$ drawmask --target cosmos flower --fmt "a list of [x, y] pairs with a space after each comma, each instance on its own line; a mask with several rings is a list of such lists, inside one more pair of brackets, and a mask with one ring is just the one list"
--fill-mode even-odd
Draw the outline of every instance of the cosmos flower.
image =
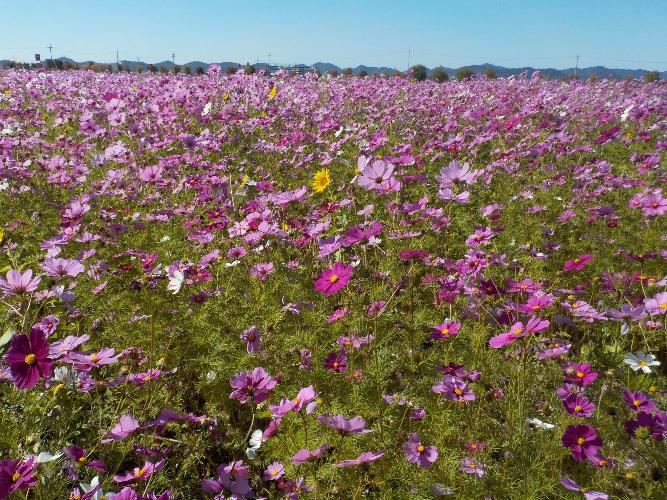
[[562, 438], [562, 442], [563, 446], [571, 450], [572, 458], [578, 462], [582, 462], [587, 458], [595, 456], [601, 448], [603, 443], [601, 439], [597, 434], [594, 427], [587, 425], [569, 425]]
[[351, 278], [353, 267], [337, 262], [329, 269], [325, 269], [315, 281], [315, 290], [327, 296], [329, 296], [339, 291], [348, 283]]
[[32, 456], [25, 460], [10, 460], [0, 461], [0, 498], [6, 499], [14, 492], [20, 490], [26, 490], [33, 487], [37, 483], [38, 477], [34, 474], [40, 466]]
[[39, 276], [32, 277], [32, 270], [27, 270], [22, 273], [19, 271], [11, 270], [6, 273], [6, 279], [0, 278], [0, 288], [5, 296], [13, 296], [31, 292], [36, 290], [40, 283], [41, 279]]
[[206, 479], [202, 480], [201, 485], [204, 492], [208, 493], [219, 494], [223, 498], [231, 497], [234, 498], [253, 498], [254, 494], [248, 481], [248, 466], [242, 461], [235, 461], [228, 464], [222, 464], [217, 467], [217, 479]]
[[654, 401], [653, 401], [645, 394], [639, 391], [635, 392], [624, 390], [623, 393], [623, 397], [626, 402], [631, 410], [635, 412], [643, 411], [650, 412], [654, 412], [658, 411], [658, 409]]
[[587, 254], [586, 255], [582, 255], [578, 257], [573, 260], [567, 260], [563, 267], [563, 272], [575, 271], [579, 271], [583, 270], [586, 265], [593, 259], [593, 255]]
[[525, 325], [521, 322], [515, 323], [510, 329], [510, 331], [493, 337], [489, 340], [489, 346], [493, 348], [500, 348], [512, 343], [518, 339], [530, 334], [542, 331], [549, 327], [550, 323], [548, 320], [542, 320], [535, 316], [534, 316], [529, 319]]
[[246, 349], [249, 354], [254, 352], [259, 349], [260, 345], [261, 335], [255, 324], [248, 329], [244, 331], [241, 335], [241, 340], [246, 343]]
[[49, 276], [57, 278], [70, 277], [75, 277], [86, 270], [84, 267], [78, 260], [58, 258], [47, 258], [39, 267]]
[[416, 433], [411, 433], [408, 441], [403, 444], [402, 448], [406, 458], [410, 463], [418, 465], [423, 468], [429, 468], [438, 459], [438, 451], [437, 447], [422, 444], [419, 435]]
[[250, 401], [256, 404], [263, 402], [267, 399], [271, 391], [277, 384], [280, 378], [271, 376], [261, 367], [257, 367], [251, 372], [241, 372], [230, 379], [230, 384], [235, 390], [230, 393], [230, 398], [239, 400], [241, 404], [245, 404]]
[[636, 418], [625, 421], [625, 428], [627, 433], [636, 438], [643, 439], [650, 437], [659, 441], [661, 441], [667, 433], [667, 427], [664, 425], [667, 424], [667, 420], [658, 418], [657, 416], [645, 411], [640, 411], [636, 416]]
[[351, 434], [365, 434], [373, 431], [365, 428], [365, 421], [359, 416], [353, 418], [347, 421], [343, 415], [338, 415], [332, 416], [326, 413], [316, 418], [317, 420], [326, 426], [337, 431], [340, 434], [344, 436]]
[[586, 363], [580, 364], [567, 364], [564, 368], [565, 381], [577, 384], [583, 387], [590, 385], [598, 378], [598, 372], [591, 370], [590, 364]]
[[460, 469], [458, 469], [462, 472], [479, 477], [483, 477], [486, 473], [483, 463], [470, 457], [465, 457], [461, 462]]
[[333, 465], [336, 467], [348, 467], [367, 464], [380, 458], [384, 456], [384, 450], [377, 452], [363, 452], [355, 459], [342, 460], [342, 461]]
[[41, 330], [33, 329], [29, 335], [24, 334], [14, 335], [11, 340], [11, 345], [4, 357], [5, 362], [9, 365], [11, 374], [18, 389], [28, 389], [36, 385], [40, 378], [48, 379], [52, 376], [53, 370], [53, 365], [52, 361], [49, 357], [49, 345], [44, 334]]
[[325, 444], [311, 451], [307, 449], [301, 449], [290, 459], [294, 465], [300, 465], [308, 462], [317, 460], [323, 457], [329, 449], [329, 445]]
[[655, 366], [659, 366], [662, 362], [656, 360], [656, 357], [652, 354], [646, 354], [639, 350], [636, 354], [630, 353], [626, 354], [624, 361], [624, 363], [628, 365], [634, 371], [642, 370], [645, 374], [651, 373], [651, 367]]
[[442, 394], [446, 400], [457, 401], [459, 402], [472, 401], [476, 399], [474, 392], [470, 389], [466, 383], [462, 380], [450, 375], [445, 375], [444, 379], [432, 387], [432, 391], [439, 394]]
[[348, 369], [347, 361], [348, 357], [346, 352], [342, 349], [340, 350], [329, 354], [324, 362], [324, 367], [329, 370], [337, 372], [342, 372]]
[[445, 321], [445, 322], [432, 328], [432, 335], [428, 338], [431, 340], [440, 340], [445, 339], [449, 337], [454, 336], [458, 333], [462, 323], [451, 321]]
[[138, 421], [131, 415], [122, 415], [117, 423], [111, 430], [106, 433], [106, 437], [100, 441], [106, 443], [127, 437], [136, 431], [139, 427]]
[[590, 402], [586, 396], [578, 394], [576, 395], [572, 394], [562, 400], [562, 402], [568, 414], [579, 417], [591, 417], [596, 407], [596, 405]]
[[143, 466], [134, 468], [131, 470], [125, 472], [124, 474], [114, 475], [113, 478], [118, 484], [125, 485], [140, 480], [146, 481], [149, 477], [163, 468], [166, 463], [166, 460], [160, 460], [154, 463], [147, 461], [144, 462]]
[[662, 315], [667, 314], [667, 292], [662, 292], [657, 294], [652, 298], [644, 300], [644, 305], [645, 309], [649, 314], [654, 315]]
[[276, 481], [280, 479], [285, 473], [285, 468], [283, 464], [279, 462], [274, 462], [268, 466], [264, 472], [262, 478], [266, 481]]
[[606, 500], [609, 498], [607, 494], [600, 492], [591, 490], [587, 488], [581, 487], [571, 479], [566, 477], [566, 478], [561, 479], [561, 483], [566, 489], [582, 493], [585, 499], [586, 500]]

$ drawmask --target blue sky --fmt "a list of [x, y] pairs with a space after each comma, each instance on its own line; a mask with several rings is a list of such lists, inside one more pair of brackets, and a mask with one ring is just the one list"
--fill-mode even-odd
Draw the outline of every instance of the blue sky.
[[622, 68], [667, 69], [667, 0], [272, 0], [104, 0], [0, 0], [0, 58], [31, 60], [35, 51], [48, 58], [47, 45], [53, 44], [54, 57], [65, 56], [78, 60], [114, 61], [117, 48], [122, 59], [156, 62], [169, 59], [174, 51], [177, 64], [198, 60], [209, 62], [232, 61], [240, 63], [269, 60], [282, 63], [325, 61], [344, 67], [362, 64], [406, 69], [411, 48], [410, 64], [420, 63], [433, 67], [441, 64], [450, 67], [489, 62], [505, 66], [573, 67], [578, 53], [580, 67], [600, 65]]

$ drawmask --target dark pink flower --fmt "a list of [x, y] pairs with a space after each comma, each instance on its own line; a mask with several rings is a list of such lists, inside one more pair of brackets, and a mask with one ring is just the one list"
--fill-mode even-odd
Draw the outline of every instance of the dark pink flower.
[[355, 434], [363, 434], [372, 432], [372, 430], [365, 428], [365, 421], [359, 416], [353, 418], [347, 421], [343, 415], [338, 415], [332, 416], [326, 413], [316, 418], [316, 419], [326, 426], [335, 430], [342, 435]]
[[327, 296], [334, 294], [343, 288], [349, 281], [352, 275], [352, 266], [345, 265], [337, 261], [330, 269], [325, 269], [315, 281], [315, 290], [322, 293]]
[[515, 323], [510, 329], [510, 331], [493, 337], [489, 340], [489, 346], [493, 348], [500, 348], [512, 343], [518, 339], [530, 334], [544, 330], [549, 327], [550, 323], [548, 320], [542, 320], [536, 316], [532, 316], [525, 325], [521, 322]]
[[70, 277], [75, 277], [86, 270], [84, 267], [78, 260], [58, 258], [47, 258], [39, 267], [49, 276], [57, 278]]
[[261, 403], [267, 399], [271, 390], [277, 385], [279, 378], [270, 376], [262, 367], [257, 367], [251, 372], [243, 372], [236, 375], [230, 380], [230, 385], [235, 389], [230, 395], [230, 399], [238, 399], [243, 405], [249, 401], [256, 403]]
[[377, 452], [363, 452], [355, 459], [342, 460], [342, 461], [333, 465], [336, 467], [349, 467], [353, 466], [366, 464], [379, 459], [384, 456], [384, 450]]
[[445, 322], [432, 328], [432, 335], [428, 338], [431, 340], [442, 340], [455, 335], [459, 332], [462, 323], [450, 321], [445, 321]]
[[586, 255], [582, 255], [578, 257], [573, 260], [567, 260], [563, 267], [563, 272], [575, 271], [579, 271], [583, 270], [586, 265], [593, 259], [593, 255], [587, 254]]
[[12, 460], [0, 461], [0, 499], [8, 498], [14, 492], [21, 489], [27, 489], [31, 488], [37, 483], [38, 479], [35, 473], [39, 467], [39, 462], [38, 464], [32, 456], [25, 460]]
[[569, 425], [562, 438], [562, 442], [563, 446], [570, 449], [573, 459], [578, 462], [582, 462], [587, 458], [595, 456], [601, 448], [603, 443], [601, 439], [597, 434], [594, 427], [587, 425]]
[[18, 389], [27, 389], [36, 385], [40, 377], [48, 380], [52, 375], [53, 369], [52, 362], [49, 356], [49, 345], [43, 332], [37, 329], [33, 329], [29, 335], [24, 334], [16, 335], [11, 339], [11, 346], [5, 355], [5, 362], [9, 365], [11, 374]]
[[145, 460], [144, 465], [125, 472], [124, 474], [116, 475], [113, 476], [114, 481], [122, 485], [125, 485], [140, 480], [146, 481], [152, 474], [157, 472], [164, 467], [166, 462], [164, 459], [154, 463]]

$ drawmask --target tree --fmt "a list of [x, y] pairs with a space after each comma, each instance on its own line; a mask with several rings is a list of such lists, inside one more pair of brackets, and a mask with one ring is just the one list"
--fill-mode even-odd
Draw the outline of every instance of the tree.
[[175, 75], [179, 74], [181, 71], [181, 66], [179, 65], [174, 65], [172, 68], [172, 73]]
[[433, 70], [431, 74], [431, 78], [435, 81], [441, 83], [449, 80], [449, 76], [447, 72], [442, 68], [438, 67]]
[[497, 77], [497, 75], [495, 71], [491, 68], [487, 68], [484, 73], [487, 79], [496, 79]]
[[156, 73], [158, 71], [157, 67], [153, 64], [149, 64], [148, 67], [148, 71], [152, 73]]
[[457, 71], [456, 76], [456, 80], [459, 81], [464, 81], [469, 79], [473, 77], [475, 74], [471, 69], [467, 68], [461, 68]]
[[232, 75], [236, 73], [237, 69], [237, 68], [233, 66], [228, 66], [225, 72], [228, 75]]
[[199, 75], [204, 75], [205, 73], [203, 67], [199, 66], [196, 69], [196, 74]]
[[365, 70], [361, 70], [358, 74], [358, 75], [360, 78], [364, 78], [364, 77], [368, 76], [368, 74]]
[[141, 65], [137, 63], [135, 67], [135, 72], [139, 74], [141, 74], [143, 71], [143, 69]]
[[183, 71], [185, 75], [190, 75], [192, 74], [192, 70], [191, 67], [186, 65], [185, 67], [184, 65]]
[[660, 80], [660, 77], [659, 72], [654, 70], [655, 71], [650, 71], [644, 74], [644, 80], [647, 84], [648, 83], [656, 82]]
[[162, 74], [167, 74], [169, 71], [167, 67], [166, 66], [162, 66], [159, 68], [159, 72]]
[[411, 67], [413, 77], [418, 81], [422, 81], [426, 80], [427, 76], [427, 69], [424, 65], [418, 64]]
[[245, 69], [245, 74], [247, 75], [251, 75], [255, 74], [256, 70], [255, 66], [253, 65], [247, 65]]
[[338, 71], [334, 70], [330, 71], [327, 73], [332, 77], [338, 77], [339, 75]]
[[349, 76], [353, 75], [353, 71], [350, 67], [343, 69], [342, 74], [344, 76]]

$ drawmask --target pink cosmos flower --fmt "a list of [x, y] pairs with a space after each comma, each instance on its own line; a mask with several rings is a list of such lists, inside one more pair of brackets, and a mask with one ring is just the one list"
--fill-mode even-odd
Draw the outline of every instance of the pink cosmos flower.
[[384, 450], [377, 452], [363, 452], [355, 459], [342, 460], [342, 461], [333, 465], [336, 467], [349, 467], [353, 466], [366, 464], [379, 459], [384, 456]]
[[450, 321], [445, 321], [445, 322], [432, 328], [432, 335], [428, 338], [431, 340], [442, 340], [454, 336], [459, 332], [462, 323]]
[[654, 401], [650, 399], [647, 395], [641, 392], [633, 392], [626, 390], [623, 393], [623, 397], [626, 402], [632, 411], [636, 412], [643, 411], [652, 412], [659, 411]]
[[4, 499], [9, 497], [12, 493], [18, 490], [32, 488], [37, 482], [39, 478], [35, 474], [39, 467], [39, 463], [32, 456], [25, 460], [10, 460], [0, 461], [0, 498]]
[[571, 479], [566, 477], [561, 480], [561, 483], [566, 489], [582, 493], [585, 499], [586, 500], [606, 500], [609, 498], [607, 494], [600, 492], [581, 487]]
[[124, 415], [119, 419], [119, 423], [114, 426], [110, 431], [108, 431], [105, 438], [101, 440], [102, 443], [106, 443], [122, 439], [130, 435], [139, 428], [139, 422], [131, 415]]
[[582, 255], [578, 257], [573, 260], [567, 260], [563, 267], [563, 272], [575, 271], [579, 271], [583, 270], [586, 265], [593, 259], [593, 255], [587, 254], [586, 255]]
[[266, 263], [259, 263], [254, 266], [251, 270], [250, 274], [255, 277], [262, 281], [266, 280], [274, 271], [274, 266], [272, 262]]
[[116, 354], [114, 348], [104, 348], [96, 353], [87, 354], [75, 352], [70, 353], [62, 359], [66, 362], [72, 363], [76, 369], [83, 372], [87, 372], [93, 369], [106, 365], [114, 364], [118, 362], [120, 354]]
[[248, 481], [248, 475], [249, 467], [242, 461], [235, 461], [228, 464], [222, 464], [217, 467], [217, 479], [206, 479], [202, 480], [202, 488], [205, 493], [226, 493], [220, 497], [245, 498], [254, 498], [254, 494]]
[[276, 481], [280, 479], [285, 473], [285, 468], [283, 464], [279, 462], [274, 462], [270, 464], [264, 472], [262, 478], [266, 481]]
[[590, 402], [586, 396], [579, 394], [575, 395], [573, 394], [562, 400], [562, 402], [568, 414], [579, 417], [591, 417], [596, 407], [596, 405]]
[[339, 308], [334, 311], [329, 317], [328, 315], [327, 322], [330, 324], [335, 322], [344, 317], [349, 313], [349, 309], [347, 308]]
[[329, 445], [325, 444], [316, 449], [311, 451], [307, 449], [301, 449], [290, 459], [294, 465], [298, 465], [302, 464], [322, 458], [329, 449]]
[[360, 174], [356, 181], [364, 190], [375, 190], [379, 192], [387, 191], [390, 186], [392, 186], [392, 181], [396, 182], [393, 176], [394, 166], [381, 160], [376, 160], [371, 163], [367, 163], [360, 168]]
[[663, 292], [656, 294], [656, 296], [650, 299], [645, 299], [644, 304], [645, 310], [652, 315], [662, 315], [667, 314], [667, 292]]
[[470, 457], [465, 457], [461, 462], [460, 471], [465, 473], [479, 477], [483, 477], [486, 473], [485, 468], [483, 463]]
[[6, 279], [0, 278], [0, 288], [6, 296], [12, 296], [31, 292], [36, 290], [41, 280], [39, 276], [32, 277], [32, 270], [27, 270], [23, 273], [15, 270], [9, 270], [6, 275]]
[[127, 471], [123, 474], [113, 476], [114, 481], [122, 485], [125, 485], [140, 480], [145, 481], [152, 475], [162, 469], [166, 463], [164, 459], [154, 463], [147, 461], [146, 460], [143, 466], [134, 468], [134, 469]]
[[315, 290], [329, 296], [339, 291], [348, 283], [351, 278], [353, 269], [352, 266], [345, 265], [337, 261], [330, 269], [325, 269], [315, 281]]
[[435, 384], [432, 388], [433, 392], [443, 395], [446, 400], [457, 401], [462, 403], [468, 401], [472, 401], [476, 399], [476, 397], [474, 393], [463, 380], [460, 379], [451, 375], [445, 375], [444, 379]]
[[249, 354], [254, 352], [259, 349], [260, 345], [261, 335], [255, 324], [241, 334], [241, 340], [246, 343], [246, 349]]
[[402, 448], [405, 454], [407, 460], [411, 463], [418, 465], [423, 468], [428, 468], [438, 459], [438, 451], [437, 447], [423, 445], [417, 433], [411, 433], [408, 441], [403, 444]]
[[36, 385], [40, 378], [48, 379], [52, 376], [53, 370], [53, 364], [49, 356], [49, 345], [44, 334], [41, 330], [33, 329], [29, 335], [23, 334], [15, 335], [11, 340], [11, 345], [4, 357], [5, 362], [9, 365], [11, 374], [18, 389], [28, 389]]
[[351, 434], [365, 434], [373, 431], [365, 428], [365, 421], [359, 416], [353, 418], [347, 421], [343, 415], [338, 415], [332, 416], [326, 413], [316, 418], [318, 421], [330, 428], [335, 430], [343, 436]]
[[580, 364], [569, 364], [564, 368], [565, 380], [568, 382], [577, 384], [583, 387], [590, 385], [598, 378], [598, 372], [591, 370], [590, 364], [586, 363]]
[[515, 323], [510, 329], [510, 331], [493, 337], [489, 340], [489, 346], [493, 348], [500, 348], [512, 343], [518, 339], [530, 334], [542, 331], [549, 327], [550, 323], [548, 320], [542, 320], [536, 316], [532, 316], [525, 325], [521, 322]]
[[235, 390], [230, 393], [230, 399], [239, 399], [242, 405], [250, 401], [257, 404], [265, 401], [268, 397], [271, 391], [277, 384], [280, 378], [271, 376], [261, 367], [257, 367], [251, 372], [242, 372], [236, 375], [230, 380], [230, 384]]
[[84, 267], [78, 260], [58, 258], [47, 258], [39, 267], [49, 276], [57, 278], [70, 277], [75, 277], [86, 270]]

